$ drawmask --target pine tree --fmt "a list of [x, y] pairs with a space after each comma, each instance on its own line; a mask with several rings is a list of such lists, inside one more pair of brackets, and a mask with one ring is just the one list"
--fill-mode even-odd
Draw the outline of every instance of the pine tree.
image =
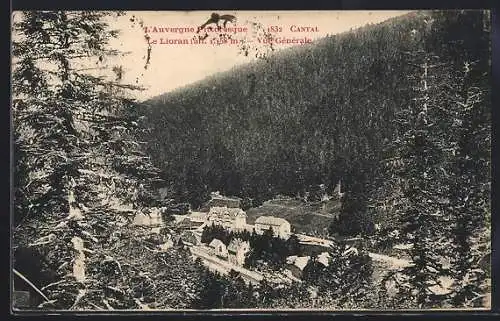
[[[447, 74], [438, 58], [420, 49], [408, 58], [415, 69], [413, 78], [415, 95], [408, 107], [401, 112], [396, 120], [399, 133], [392, 145], [392, 149], [386, 162], [389, 176], [385, 186], [391, 209], [398, 219], [400, 239], [413, 245], [409, 253], [413, 264], [402, 271], [408, 278], [407, 288], [402, 290], [405, 295], [415, 298], [417, 304], [422, 307], [432, 306], [442, 299], [435, 290], [440, 284], [440, 278], [448, 273], [443, 264], [443, 259], [446, 255], [446, 244], [449, 244], [449, 225], [450, 218], [444, 201], [448, 193], [445, 176], [441, 170], [446, 163], [446, 154], [444, 150], [448, 147], [441, 126], [446, 126], [446, 116], [439, 98], [441, 92], [446, 92], [442, 82], [438, 77], [439, 72]], [[383, 203], [388, 203], [386, 198]]]
[[[413, 79], [417, 95], [413, 98], [414, 105], [400, 113], [397, 120], [399, 133], [386, 152], [385, 171], [388, 180], [378, 185], [378, 202], [379, 220], [383, 226], [379, 232], [380, 240], [389, 245], [398, 242], [410, 242], [414, 247], [409, 253], [416, 264], [406, 270], [406, 275], [414, 290], [418, 288], [417, 301], [420, 305], [433, 305], [432, 301], [441, 300], [441, 305], [451, 301], [452, 306], [480, 305], [481, 294], [487, 290], [483, 286], [489, 270], [480, 268], [478, 262], [487, 255], [489, 239], [490, 146], [489, 77], [489, 43], [485, 13], [475, 12], [436, 12], [431, 15], [427, 25], [427, 32], [432, 31], [432, 35], [424, 35], [427, 43], [408, 57], [421, 79]], [[454, 280], [453, 285], [444, 289], [441, 284], [441, 296], [433, 295], [431, 279], [440, 280], [439, 275], [445, 275]], [[420, 131], [421, 148], [417, 150], [411, 139], [415, 140]], [[437, 53], [432, 54], [429, 48], [435, 49]], [[484, 24], [477, 24], [481, 19]]]
[[[13, 110], [16, 159], [15, 173], [16, 179], [15, 219], [18, 224], [14, 233], [15, 245], [20, 246], [32, 246], [43, 252], [52, 270], [57, 272], [61, 282], [47, 290], [53, 308], [72, 308], [99, 283], [90, 267], [98, 261], [99, 253], [93, 252], [109, 239], [116, 226], [130, 220], [120, 208], [126, 202], [136, 208], [147, 205], [151, 199], [150, 189], [156, 180], [157, 172], [135, 139], [138, 120], [129, 113], [135, 102], [121, 94], [128, 89], [140, 89], [97, 74], [106, 71], [103, 61], [120, 53], [107, 47], [108, 41], [119, 33], [110, 30], [107, 21], [114, 13], [97, 11], [67, 12], [30, 11], [16, 13], [13, 48], [14, 63], [13, 78]], [[97, 67], [89, 72], [88, 63], [95, 63]]]
[[328, 266], [324, 266], [318, 262], [318, 274], [316, 282], [319, 291], [319, 295], [336, 300], [337, 304], [341, 305], [350, 300], [362, 301], [366, 294], [372, 281], [372, 277], [373, 269], [371, 259], [366, 253], [354, 251], [344, 244], [339, 244], [331, 247], [328, 251], [330, 256]]
[[316, 255], [312, 255], [303, 270], [302, 275], [302, 279], [310, 284], [317, 286], [320, 275], [325, 268], [324, 265], [317, 261], [317, 257]]
[[454, 280], [452, 300], [454, 306], [481, 306], [481, 301], [477, 299], [483, 296], [485, 289], [483, 285], [487, 277], [488, 271], [480, 267], [479, 260], [490, 251], [488, 244], [490, 240], [490, 179], [490, 120], [490, 102], [488, 97], [489, 91], [487, 76], [489, 65], [485, 56], [481, 61], [473, 63], [465, 61], [462, 66], [456, 66], [454, 76], [455, 81], [450, 86], [454, 94], [450, 99], [449, 104], [452, 121], [449, 128], [449, 140], [454, 143], [450, 149], [450, 160], [448, 172], [450, 173], [450, 196], [449, 209], [453, 215], [453, 232], [454, 240], [452, 248], [454, 255], [452, 261], [452, 272]]

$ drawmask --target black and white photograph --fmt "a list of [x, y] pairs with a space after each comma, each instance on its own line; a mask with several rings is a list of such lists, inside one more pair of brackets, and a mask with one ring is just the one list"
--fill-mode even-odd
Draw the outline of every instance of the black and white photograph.
[[487, 311], [491, 309], [492, 278], [491, 273], [491, 19], [490, 10], [324, 11], [86, 11], [14, 11], [11, 16], [11, 143], [12, 147], [10, 301], [11, 313], [93, 312], [218, 311]]

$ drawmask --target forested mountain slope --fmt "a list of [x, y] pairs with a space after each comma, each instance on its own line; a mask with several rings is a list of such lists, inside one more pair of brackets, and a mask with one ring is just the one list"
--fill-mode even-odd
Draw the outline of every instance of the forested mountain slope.
[[331, 189], [342, 177], [345, 189], [364, 189], [378, 175], [377, 168], [385, 146], [396, 137], [395, 113], [408, 105], [414, 95], [413, 81], [407, 77], [415, 72], [412, 62], [412, 54], [422, 48], [437, 55], [446, 55], [448, 60], [468, 58], [472, 62], [488, 52], [488, 40], [484, 35], [482, 12], [422, 12], [410, 14], [341, 34], [328, 37], [312, 44], [285, 50], [276, 54], [269, 59], [250, 64], [219, 74], [145, 102], [138, 112], [147, 117], [149, 150], [157, 166], [163, 170], [165, 178], [171, 182], [180, 199], [198, 206], [210, 190], [219, 190], [225, 194], [255, 198], [259, 201], [271, 198], [278, 193], [292, 195], [303, 193], [322, 183]]

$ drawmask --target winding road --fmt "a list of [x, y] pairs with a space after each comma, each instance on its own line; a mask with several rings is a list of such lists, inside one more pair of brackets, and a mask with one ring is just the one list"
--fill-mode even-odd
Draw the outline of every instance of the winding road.
[[205, 248], [198, 246], [191, 246], [190, 250], [193, 256], [201, 258], [203, 262], [210, 270], [218, 272], [224, 274], [228, 274], [230, 270], [233, 270], [240, 273], [240, 274], [245, 281], [255, 284], [259, 284], [261, 280], [264, 280], [264, 275], [244, 268], [240, 266], [235, 265], [227, 261], [218, 258], [210, 254]]

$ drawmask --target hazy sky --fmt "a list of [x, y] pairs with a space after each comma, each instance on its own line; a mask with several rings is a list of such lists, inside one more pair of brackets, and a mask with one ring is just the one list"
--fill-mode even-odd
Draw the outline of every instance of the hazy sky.
[[[218, 45], [208, 44], [152, 44], [150, 64], [147, 69], [144, 69], [148, 45], [145, 37], [145, 32], [138, 22], [140, 21], [144, 27], [171, 28], [196, 28], [202, 24], [210, 17], [211, 11], [168, 11], [133, 11], [121, 17], [111, 19], [110, 26], [120, 31], [120, 37], [111, 42], [112, 47], [129, 53], [128, 55], [105, 62], [108, 66], [121, 65], [124, 71], [123, 82], [134, 83], [144, 86], [148, 89], [134, 95], [140, 100], [146, 99], [202, 79], [212, 74], [227, 70], [237, 65], [248, 63], [256, 58], [252, 55], [246, 57], [240, 53], [240, 46], [225, 44]], [[257, 41], [259, 35], [253, 33], [252, 23], [259, 23], [265, 28], [272, 26], [281, 27], [282, 32], [272, 34], [279, 37], [301, 39], [305, 37], [313, 40], [359, 27], [369, 23], [378, 23], [393, 17], [408, 13], [409, 11], [256, 11], [240, 11], [236, 12], [226, 11], [219, 14], [233, 14], [237, 20], [234, 24], [228, 23], [226, 27], [246, 27], [249, 32], [232, 35], [234, 39], [250, 41], [251, 49], [260, 46]], [[205, 33], [199, 33], [149, 32], [150, 37], [160, 42], [160, 38], [167, 39], [184, 39], [189, 40]], [[291, 26], [317, 28], [318, 32], [290, 32]], [[217, 33], [211, 33], [207, 41], [217, 36]], [[278, 50], [287, 46], [278, 44], [274, 46]], [[133, 17], [135, 22], [130, 21]]]

